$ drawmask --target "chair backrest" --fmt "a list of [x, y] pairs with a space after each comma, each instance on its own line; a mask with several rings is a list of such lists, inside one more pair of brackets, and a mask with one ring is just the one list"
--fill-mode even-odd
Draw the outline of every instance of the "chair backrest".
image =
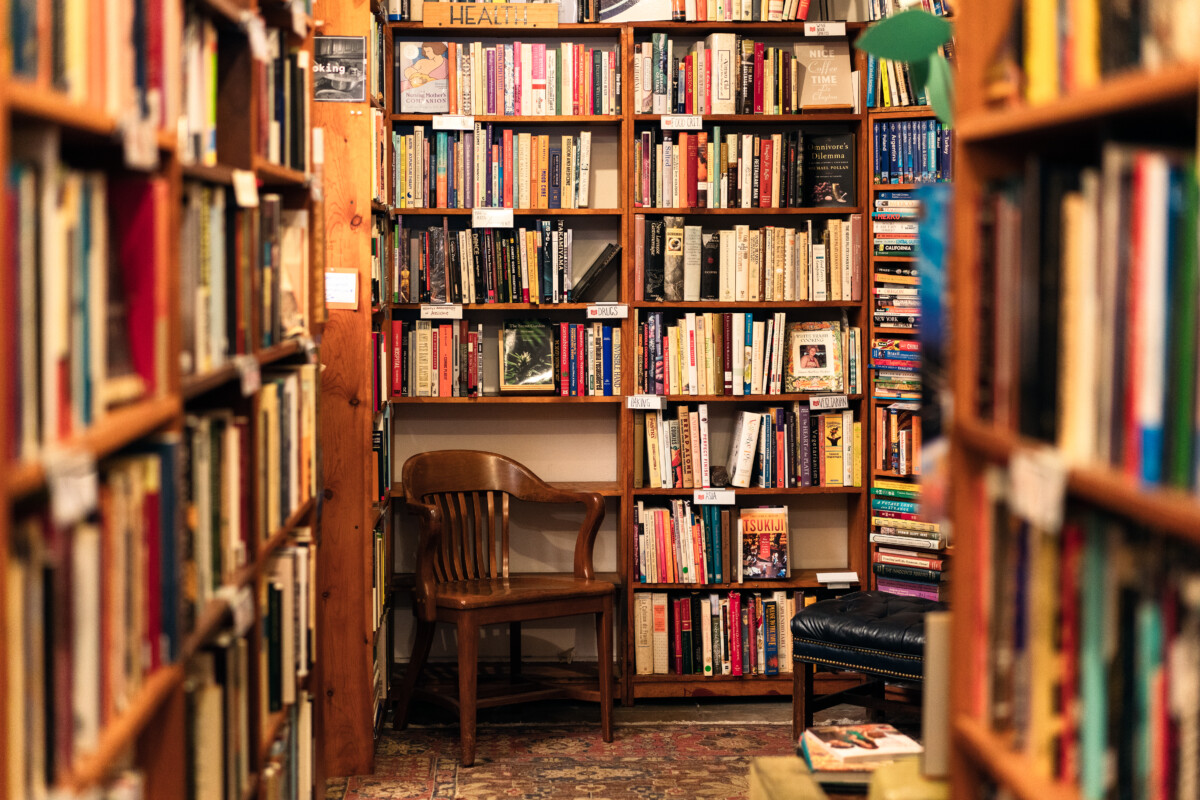
[[423, 453], [410, 457], [402, 468], [402, 480], [408, 501], [430, 504], [439, 510], [442, 520], [441, 544], [433, 559], [437, 582], [503, 577], [509, 576], [509, 528], [510, 498], [536, 502], [552, 501], [546, 494], [547, 486], [522, 464], [499, 454], [467, 450], [444, 450]]

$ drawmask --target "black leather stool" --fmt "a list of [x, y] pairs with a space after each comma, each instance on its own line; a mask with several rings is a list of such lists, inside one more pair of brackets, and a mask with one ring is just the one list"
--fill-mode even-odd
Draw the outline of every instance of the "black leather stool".
[[[820, 601], [797, 612], [791, 622], [793, 641], [793, 735], [797, 740], [805, 729], [812, 726], [814, 713], [843, 702], [882, 710], [892, 704], [884, 698], [884, 681], [914, 684], [918, 689], [923, 678], [924, 616], [927, 612], [946, 610], [944, 603], [874, 591], [859, 591], [838, 598]], [[818, 668], [862, 673], [874, 678], [867, 683], [844, 691], [818, 697], [813, 696], [815, 672]]]

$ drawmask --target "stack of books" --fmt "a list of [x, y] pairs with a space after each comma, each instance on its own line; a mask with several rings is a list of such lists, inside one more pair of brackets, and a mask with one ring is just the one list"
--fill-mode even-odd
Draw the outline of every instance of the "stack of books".
[[920, 342], [912, 340], [876, 338], [872, 342], [869, 369], [874, 372], [873, 395], [876, 400], [920, 401], [922, 392]]
[[901, 595], [940, 600], [944, 598], [943, 577], [944, 562], [936, 552], [944, 547], [939, 524], [925, 520], [921, 514], [918, 486], [900, 481], [881, 479], [875, 481], [872, 491], [872, 532], [869, 539], [873, 543], [872, 570], [876, 577], [876, 586], [879, 590]]
[[806, 730], [797, 746], [797, 753], [804, 758], [815, 780], [823, 786], [863, 787], [869, 783], [871, 774], [880, 766], [902, 759], [916, 757], [923, 752], [922, 744], [887, 724], [863, 724], [857, 725], [818, 726]]
[[915, 255], [918, 239], [919, 225], [918, 221], [920, 202], [912, 192], [895, 190], [877, 192], [875, 199], [872, 220], [873, 248], [876, 256], [899, 256], [910, 257]]

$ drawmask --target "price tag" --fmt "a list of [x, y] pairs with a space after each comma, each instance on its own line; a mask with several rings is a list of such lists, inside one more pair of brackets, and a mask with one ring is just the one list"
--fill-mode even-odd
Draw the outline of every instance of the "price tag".
[[586, 315], [588, 319], [626, 319], [628, 316], [628, 308], [627, 304], [611, 303], [604, 304], [593, 304], [588, 306]]
[[472, 210], [472, 228], [513, 228], [513, 209], [509, 208], [488, 209], [484, 208], [477, 208]]
[[80, 522], [96, 509], [98, 501], [98, 479], [94, 455], [81, 451], [53, 450], [46, 453], [43, 461], [50, 498], [51, 516], [55, 526], [67, 526]]
[[849, 409], [849, 403], [847, 395], [823, 395], [819, 396], [810, 397], [809, 401], [811, 410], [828, 410]]
[[735, 505], [735, 490], [729, 489], [699, 489], [694, 491], [693, 499], [693, 503], [697, 505]]
[[474, 115], [461, 115], [439, 114], [432, 117], [432, 130], [460, 131], [471, 131], [474, 127]]
[[243, 397], [251, 396], [261, 388], [261, 368], [259, 363], [253, 355], [243, 355], [235, 357], [234, 362], [239, 374], [241, 390]]
[[122, 128], [123, 145], [125, 164], [129, 169], [152, 171], [159, 167], [159, 158], [156, 128], [151, 120], [138, 119], [131, 115]]
[[459, 320], [463, 319], [463, 310], [461, 304], [422, 304], [420, 311], [421, 319], [436, 319]]
[[660, 119], [662, 130], [681, 131], [703, 130], [703, 117], [700, 115], [662, 115]]
[[631, 410], [664, 410], [666, 407], [666, 400], [665, 396], [640, 394], [627, 396], [627, 408]]
[[251, 52], [252, 58], [261, 62], [269, 62], [269, 57], [266, 36], [265, 24], [261, 16], [251, 14], [245, 21], [245, 28]]
[[1045, 532], [1057, 532], [1061, 527], [1065, 500], [1066, 480], [1066, 467], [1056, 451], [1049, 448], [1018, 450], [1009, 460], [1009, 495], [1014, 513]]
[[232, 173], [232, 179], [236, 203], [243, 208], [257, 208], [259, 204], [257, 185], [257, 179], [254, 173], [248, 170], [234, 169]]
[[845, 36], [846, 32], [846, 26], [845, 22], [839, 21], [837, 22], [810, 22], [806, 23], [804, 31], [806, 36], [821, 37]]

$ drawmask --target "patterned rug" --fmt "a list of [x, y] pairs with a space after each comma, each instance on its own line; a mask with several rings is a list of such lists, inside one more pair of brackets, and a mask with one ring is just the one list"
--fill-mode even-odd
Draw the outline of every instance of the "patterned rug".
[[465, 769], [458, 765], [458, 730], [455, 726], [411, 727], [404, 732], [385, 731], [377, 742], [376, 774], [329, 782], [328, 800], [515, 800], [615, 800], [619, 798], [700, 798], [716, 800], [741, 800], [747, 797], [750, 758], [793, 753], [788, 724], [658, 724], [616, 725], [613, 743], [602, 742], [597, 725], [479, 725], [476, 765]]

